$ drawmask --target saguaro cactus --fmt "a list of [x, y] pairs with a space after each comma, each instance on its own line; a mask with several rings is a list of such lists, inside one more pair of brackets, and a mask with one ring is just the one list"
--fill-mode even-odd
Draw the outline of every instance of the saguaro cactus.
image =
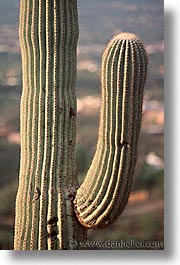
[[73, 241], [85, 240], [87, 228], [103, 227], [116, 218], [122, 211], [127, 201], [131, 186], [137, 154], [137, 145], [140, 128], [143, 91], [146, 76], [147, 60], [145, 51], [141, 42], [135, 35], [126, 33], [119, 35], [112, 39], [104, 52], [102, 66], [102, 102], [97, 150], [89, 170], [82, 185], [78, 189], [78, 182], [75, 161], [76, 117], [76, 98], [75, 94], [76, 64], [76, 54], [78, 34], [77, 0], [20, 0], [20, 40], [22, 57], [23, 85], [21, 100], [21, 158], [19, 180], [19, 184], [16, 201], [16, 213], [14, 246], [15, 250], [28, 249], [72, 249], [77, 247], [69, 243]]

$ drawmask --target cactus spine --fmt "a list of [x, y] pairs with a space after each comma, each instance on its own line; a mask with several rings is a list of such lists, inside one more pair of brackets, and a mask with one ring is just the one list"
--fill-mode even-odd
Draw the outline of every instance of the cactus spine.
[[102, 227], [113, 221], [122, 211], [127, 201], [132, 183], [132, 179], [137, 155], [137, 144], [140, 127], [143, 92], [146, 74], [147, 61], [145, 51], [141, 42], [135, 35], [121, 34], [112, 39], [104, 52], [102, 67], [102, 103], [98, 144], [96, 153], [84, 182], [76, 191], [78, 184], [76, 168], [74, 156], [76, 128], [76, 98], [75, 94], [76, 64], [76, 53], [78, 34], [77, 0], [20, 0], [20, 38], [22, 58], [23, 82], [23, 89], [21, 99], [21, 158], [19, 184], [16, 201], [16, 213], [14, 246], [15, 250], [28, 249], [32, 250], [72, 249], [76, 247], [68, 245], [71, 240], [80, 241], [86, 238], [86, 228], [92, 227]]

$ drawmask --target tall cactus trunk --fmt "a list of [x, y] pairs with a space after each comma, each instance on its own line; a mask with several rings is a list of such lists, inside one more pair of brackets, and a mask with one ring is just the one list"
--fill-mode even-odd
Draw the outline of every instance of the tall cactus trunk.
[[21, 101], [21, 158], [19, 184], [16, 201], [16, 213], [14, 246], [16, 250], [28, 249], [33, 250], [73, 249], [78, 248], [78, 244], [69, 244], [73, 242], [85, 241], [87, 228], [97, 228], [106, 226], [119, 216], [126, 205], [132, 184], [137, 155], [137, 146], [140, 129], [142, 111], [143, 91], [146, 77], [147, 63], [147, 57], [142, 42], [133, 34], [123, 33], [113, 38], [105, 50], [102, 62], [102, 102], [99, 135], [97, 150], [87, 175], [79, 189], [75, 161], [76, 121], [76, 101], [75, 90], [76, 68], [76, 55], [78, 35], [77, 0], [21, 0], [20, 19], [20, 37], [22, 58], [23, 86]]
[[75, 90], [76, 68], [76, 51], [78, 35], [78, 21], [76, 1], [66, 0], [21, 0], [20, 15], [20, 37], [23, 71], [23, 88], [21, 100], [21, 154], [20, 177], [16, 206], [15, 249], [68, 249], [70, 240], [84, 239], [85, 234], [85, 230], [76, 220], [72, 202], [78, 184], [74, 153], [75, 146], [76, 124], [76, 101]]

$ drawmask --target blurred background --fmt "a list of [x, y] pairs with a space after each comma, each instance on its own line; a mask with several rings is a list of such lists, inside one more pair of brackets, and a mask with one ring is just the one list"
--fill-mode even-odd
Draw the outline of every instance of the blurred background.
[[[144, 41], [149, 57], [149, 65], [148, 78], [145, 90], [144, 99], [142, 128], [139, 145], [139, 155], [135, 173], [133, 189], [127, 206], [122, 214], [116, 222], [104, 230], [88, 231], [88, 240], [104, 241], [109, 240], [136, 240], [140, 241], [144, 240], [163, 241], [164, 237], [164, 229], [163, 171], [164, 166], [163, 153], [164, 127], [164, 107], [163, 103], [164, 89], [163, 85], [164, 79], [164, 38], [163, 33], [164, 5], [163, 0], [98, 0], [84, 1], [86, 0], [78, 0], [80, 34], [78, 46], [78, 72], [76, 89], [77, 93], [78, 113], [76, 156], [80, 182], [82, 181], [91, 162], [96, 147], [99, 121], [100, 99], [100, 78], [101, 56], [106, 45], [112, 36], [123, 31], [134, 32]], [[19, 106], [21, 90], [21, 62], [18, 32], [19, 0], [0, 0], [0, 249], [13, 249], [13, 232], [15, 199], [18, 182], [19, 161], [20, 153], [19, 117]]]

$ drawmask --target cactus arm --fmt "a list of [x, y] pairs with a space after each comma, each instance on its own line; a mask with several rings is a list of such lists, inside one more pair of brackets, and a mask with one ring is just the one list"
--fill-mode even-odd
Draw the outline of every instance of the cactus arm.
[[103, 57], [102, 68], [102, 77], [101, 81], [102, 87], [102, 103], [100, 121], [99, 136], [96, 153], [86, 177], [79, 189], [78, 189], [74, 203], [77, 216], [82, 225], [89, 228], [94, 228], [103, 227], [111, 222], [119, 216], [127, 202], [132, 184], [137, 155], [137, 146], [140, 129], [143, 95], [143, 90], [146, 78], [147, 58], [145, 50], [141, 41], [134, 34], [123, 33], [113, 38], [105, 50]]

